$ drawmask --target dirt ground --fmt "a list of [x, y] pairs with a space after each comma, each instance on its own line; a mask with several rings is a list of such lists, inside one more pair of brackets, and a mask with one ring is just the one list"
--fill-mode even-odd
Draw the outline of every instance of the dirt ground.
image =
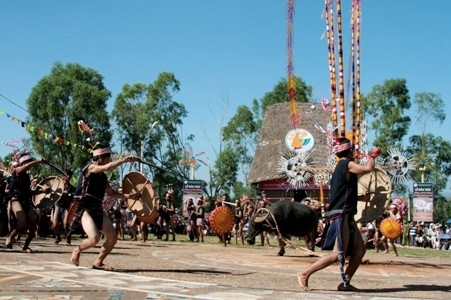
[[[161, 280], [172, 280], [186, 282], [186, 286], [196, 284], [196, 288], [182, 290], [182, 294], [187, 297], [211, 299], [236, 299], [237, 295], [242, 299], [295, 299], [302, 296], [311, 299], [337, 298], [382, 299], [392, 298], [415, 299], [451, 299], [451, 262], [447, 259], [402, 256], [397, 257], [390, 254], [377, 253], [373, 250], [369, 250], [364, 258], [369, 261], [360, 267], [351, 283], [362, 290], [357, 293], [338, 292], [337, 287], [340, 282], [339, 265], [331, 266], [313, 275], [308, 283], [313, 291], [305, 292], [301, 291], [295, 273], [305, 268], [317, 259], [301, 249], [288, 248], [284, 257], [277, 256], [278, 247], [246, 246], [232, 246], [225, 247], [219, 244], [207, 244], [190, 242], [183, 238], [178, 237], [178, 242], [151, 241], [146, 243], [140, 242], [120, 241], [105, 262], [114, 267], [114, 275], [123, 274], [135, 275], [141, 278], [157, 278]], [[70, 256], [73, 246], [56, 245], [50, 240], [33, 240], [32, 245], [37, 252], [30, 254], [23, 254], [18, 246], [8, 252], [4, 247], [4, 241], [0, 240], [2, 247], [0, 251], [0, 264], [4, 269], [5, 274], [14, 277], [13, 267], [9, 267], [14, 261], [15, 265], [35, 264], [40, 260], [40, 266], [62, 266], [70, 271], [89, 270], [98, 252], [98, 248], [90, 250], [82, 254], [79, 269], [70, 265]], [[37, 271], [33, 273], [25, 268], [16, 272], [35, 277], [44, 276]], [[144, 299], [173, 299], [171, 298], [152, 298], [147, 295]], [[0, 289], [4, 290], [4, 287], [0, 278]], [[321, 256], [326, 252], [316, 251]], [[78, 244], [76, 239], [73, 244]]]

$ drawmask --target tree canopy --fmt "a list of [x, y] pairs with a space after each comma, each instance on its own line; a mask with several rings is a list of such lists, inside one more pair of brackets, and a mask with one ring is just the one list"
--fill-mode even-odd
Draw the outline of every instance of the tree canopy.
[[380, 147], [383, 153], [387, 153], [387, 150], [394, 147], [402, 148], [402, 140], [408, 132], [411, 120], [410, 117], [405, 115], [406, 110], [410, 108], [411, 105], [409, 93], [405, 79], [391, 79], [386, 81], [381, 85], [374, 85], [369, 94], [363, 97], [363, 108], [365, 115], [371, 117], [370, 124], [376, 135], [374, 145]]
[[[77, 121], [84, 120], [94, 131], [95, 140], [104, 143], [111, 143], [111, 138], [109, 114], [106, 110], [108, 100], [111, 94], [105, 87], [103, 83], [103, 77], [95, 70], [73, 63], [66, 64], [56, 63], [51, 70], [50, 74], [42, 78], [33, 89], [27, 101], [29, 116], [29, 122], [35, 129], [40, 128], [54, 135], [55, 137], [51, 138], [44, 136], [35, 131], [31, 135], [33, 149], [42, 156], [52, 160], [61, 167], [79, 168], [89, 160], [91, 155], [87, 150], [91, 147], [86, 141], [87, 135], [80, 132]], [[73, 145], [87, 146], [85, 149]], [[63, 137], [57, 141], [56, 136]], [[64, 142], [70, 140], [70, 145]]]
[[165, 189], [165, 184], [172, 183], [177, 191], [181, 191], [183, 182], [188, 176], [188, 167], [179, 164], [183, 157], [184, 151], [193, 139], [194, 135], [183, 136], [181, 129], [183, 124], [183, 119], [187, 116], [187, 112], [183, 104], [173, 100], [173, 94], [180, 90], [180, 83], [172, 73], [162, 72], [153, 83], [147, 84], [143, 83], [125, 84], [116, 98], [112, 114], [117, 126], [116, 132], [119, 137], [121, 151], [129, 152], [142, 157], [146, 162], [163, 167], [172, 172], [165, 172], [158, 168], [147, 169], [147, 174], [153, 176], [155, 186], [161, 191]]

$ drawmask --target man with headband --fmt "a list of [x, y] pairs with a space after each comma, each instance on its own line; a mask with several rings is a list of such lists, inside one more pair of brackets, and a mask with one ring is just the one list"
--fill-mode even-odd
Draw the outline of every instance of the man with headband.
[[81, 241], [80, 245], [73, 250], [71, 260], [75, 266], [79, 266], [80, 253], [95, 246], [100, 240], [102, 232], [105, 237], [105, 241], [100, 249], [99, 255], [93, 264], [92, 269], [112, 270], [112, 268], [102, 263], [106, 257], [113, 249], [117, 241], [117, 236], [116, 231], [110, 219], [107, 214], [103, 209], [102, 204], [105, 193], [112, 197], [122, 198], [123, 194], [116, 192], [109, 186], [107, 177], [105, 172], [112, 171], [127, 162], [134, 162], [139, 161], [139, 157], [131, 156], [125, 157], [115, 161], [110, 161], [111, 157], [111, 152], [108, 146], [99, 145], [93, 149], [93, 161], [86, 166], [82, 171], [75, 196], [80, 198], [79, 212], [77, 214], [80, 218], [81, 226], [88, 237]]
[[28, 228], [28, 234], [23, 246], [23, 250], [31, 254], [32, 251], [29, 246], [31, 241], [34, 237], [37, 229], [36, 218], [36, 214], [33, 208], [32, 201], [33, 194], [48, 192], [38, 189], [32, 192], [31, 185], [31, 180], [28, 171], [32, 168], [42, 163], [46, 163], [48, 161], [43, 158], [36, 160], [28, 153], [22, 153], [19, 158], [18, 162], [13, 169], [7, 189], [10, 196], [9, 200], [10, 210], [10, 214], [14, 216], [16, 220], [16, 226], [12, 227], [9, 235], [6, 239], [6, 246], [8, 249], [12, 249], [12, 242], [16, 236]]
[[[363, 239], [354, 220], [354, 216], [357, 212], [357, 202], [358, 174], [363, 174], [371, 172], [374, 168], [375, 164], [375, 159], [380, 153], [380, 149], [376, 148], [368, 155], [368, 159], [365, 165], [361, 165], [353, 161], [353, 145], [347, 138], [340, 138], [335, 143], [332, 150], [339, 160], [332, 175], [330, 182], [330, 196], [328, 209], [326, 217], [330, 224], [322, 249], [325, 250], [334, 250], [329, 254], [322, 257], [303, 271], [297, 273], [299, 285], [306, 291], [311, 290], [308, 286], [308, 280], [311, 275], [316, 272], [338, 262], [340, 263], [340, 270], [342, 278], [342, 283], [338, 286], [338, 290], [345, 291], [357, 291], [357, 289], [350, 284], [352, 277], [360, 265], [366, 250]], [[344, 270], [345, 257], [350, 257], [346, 270]]]

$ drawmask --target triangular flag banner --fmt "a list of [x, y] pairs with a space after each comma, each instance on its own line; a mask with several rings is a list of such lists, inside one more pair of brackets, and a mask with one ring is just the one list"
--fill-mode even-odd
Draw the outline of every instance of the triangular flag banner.
[[73, 148], [79, 148], [85, 150], [89, 150], [91, 149], [87, 149], [84, 145], [79, 145], [75, 143], [72, 143], [64, 139], [64, 137], [60, 137], [53, 134], [47, 132], [31, 124], [25, 122], [9, 114], [2, 109], [0, 109], [0, 115], [5, 115], [13, 121], [14, 121], [21, 125], [21, 127], [25, 128], [30, 134], [36, 134], [42, 136], [47, 139], [53, 140], [57, 143], [69, 146]]

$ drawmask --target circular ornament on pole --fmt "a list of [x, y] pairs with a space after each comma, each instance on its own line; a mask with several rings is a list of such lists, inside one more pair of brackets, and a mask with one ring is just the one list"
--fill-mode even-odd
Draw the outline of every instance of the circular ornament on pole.
[[313, 135], [308, 131], [304, 129], [298, 128], [297, 129], [293, 129], [288, 132], [285, 138], [285, 143], [289, 150], [294, 151], [298, 153], [304, 153], [309, 151], [313, 149], [315, 143]]

